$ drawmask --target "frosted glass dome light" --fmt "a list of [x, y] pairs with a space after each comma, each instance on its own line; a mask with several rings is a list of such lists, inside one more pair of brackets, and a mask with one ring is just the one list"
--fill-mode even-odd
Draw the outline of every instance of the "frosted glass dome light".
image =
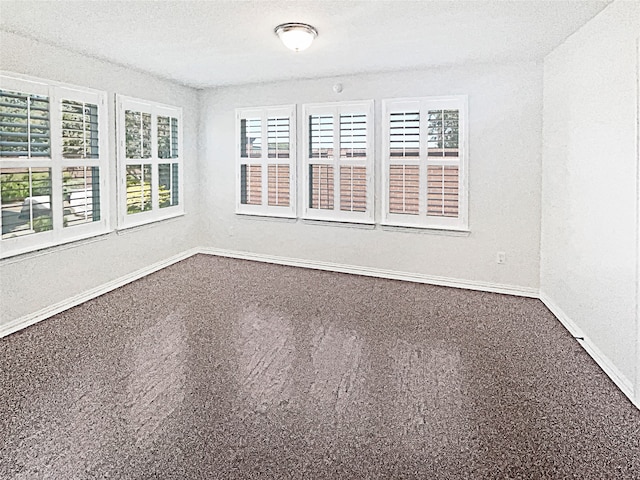
[[313, 26], [301, 23], [285, 23], [276, 27], [274, 31], [278, 36], [286, 47], [296, 52], [307, 49], [311, 44], [318, 34], [317, 30]]

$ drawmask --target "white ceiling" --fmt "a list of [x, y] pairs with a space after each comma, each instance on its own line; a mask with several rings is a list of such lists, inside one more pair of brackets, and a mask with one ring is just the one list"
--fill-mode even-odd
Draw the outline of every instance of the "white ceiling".
[[[151, 1], [14, 1], [0, 0], [0, 29], [9, 31], [195, 87], [200, 87], [339, 75], [351, 73], [387, 71], [467, 63], [513, 62], [541, 59], [607, 5], [611, 1], [503, 1], [353, 0], [273, 1], [269, 0]], [[319, 36], [307, 51], [292, 53], [282, 45], [273, 30], [278, 24], [291, 21], [309, 23], [318, 28]]]

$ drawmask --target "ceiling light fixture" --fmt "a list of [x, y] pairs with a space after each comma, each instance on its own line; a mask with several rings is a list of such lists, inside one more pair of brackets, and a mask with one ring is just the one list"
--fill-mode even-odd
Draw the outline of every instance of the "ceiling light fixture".
[[307, 49], [311, 44], [318, 34], [317, 30], [313, 26], [302, 23], [285, 23], [276, 27], [274, 30], [285, 46], [290, 49], [296, 52]]

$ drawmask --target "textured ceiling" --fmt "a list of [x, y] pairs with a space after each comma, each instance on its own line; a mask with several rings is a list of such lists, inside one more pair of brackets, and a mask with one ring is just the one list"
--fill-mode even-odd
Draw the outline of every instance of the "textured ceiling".
[[[468, 63], [512, 62], [540, 59], [605, 7], [610, 1], [381, 1], [269, 1], [214, 0], [206, 1], [2, 1], [0, 5], [0, 28], [91, 56], [127, 66], [194, 87], [204, 87], [367, 72], [386, 71]], [[286, 50], [272, 30], [277, 24], [292, 21], [310, 23], [318, 29], [320, 35], [307, 51], [296, 53]]]

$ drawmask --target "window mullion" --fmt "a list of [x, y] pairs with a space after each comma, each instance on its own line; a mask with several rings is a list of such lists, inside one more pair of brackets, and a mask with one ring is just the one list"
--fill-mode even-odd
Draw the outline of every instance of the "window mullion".
[[49, 130], [50, 134], [51, 156], [50, 164], [51, 170], [51, 208], [54, 237], [61, 237], [63, 233], [63, 228], [64, 206], [63, 202], [62, 161], [62, 125], [61, 100], [56, 89], [53, 86], [50, 90], [49, 100], [50, 116], [50, 126]]
[[341, 193], [340, 189], [341, 179], [341, 174], [340, 170], [341, 164], [341, 152], [340, 129], [341, 128], [340, 121], [340, 116], [341, 110], [337, 106], [333, 112], [334, 121], [333, 122], [333, 168], [334, 172], [333, 177], [334, 184], [333, 185], [334, 196], [333, 211], [335, 214], [339, 215], [341, 210]]
[[82, 102], [82, 116], [83, 138], [83, 148], [84, 158], [87, 158], [87, 141], [86, 116], [85, 112], [86, 104], [85, 102]]
[[[29, 190], [29, 198], [33, 198], [33, 181], [32, 177], [33, 173], [31, 167], [28, 168], [29, 182], [28, 188]], [[33, 202], [29, 202], [29, 219], [30, 225], [33, 225], [34, 216], [33, 215]]]
[[151, 140], [150, 144], [151, 154], [148, 160], [151, 162], [151, 185], [152, 207], [152, 211], [154, 214], [158, 213], [159, 207], [159, 168], [160, 160], [158, 154], [158, 139], [157, 124], [158, 126], [157, 118], [158, 116], [156, 110], [154, 108], [150, 109], [151, 121]]
[[[31, 95], [27, 95], [27, 116], [26, 120], [27, 124], [27, 146], [28, 158], [31, 158], [31, 107], [32, 99]], [[49, 129], [50, 135], [51, 133], [51, 129]], [[51, 104], [51, 98], [50, 101], [50, 106]]]
[[261, 119], [261, 147], [260, 154], [261, 176], [261, 209], [266, 212], [269, 208], [268, 199], [269, 194], [268, 187], [269, 148], [268, 125], [268, 119], [269, 117], [268, 112], [262, 112]]
[[427, 206], [428, 177], [427, 174], [428, 169], [427, 165], [428, 159], [427, 151], [428, 131], [428, 107], [425, 102], [421, 102], [419, 112], [419, 178], [419, 207], [418, 209], [419, 223], [426, 224]]

